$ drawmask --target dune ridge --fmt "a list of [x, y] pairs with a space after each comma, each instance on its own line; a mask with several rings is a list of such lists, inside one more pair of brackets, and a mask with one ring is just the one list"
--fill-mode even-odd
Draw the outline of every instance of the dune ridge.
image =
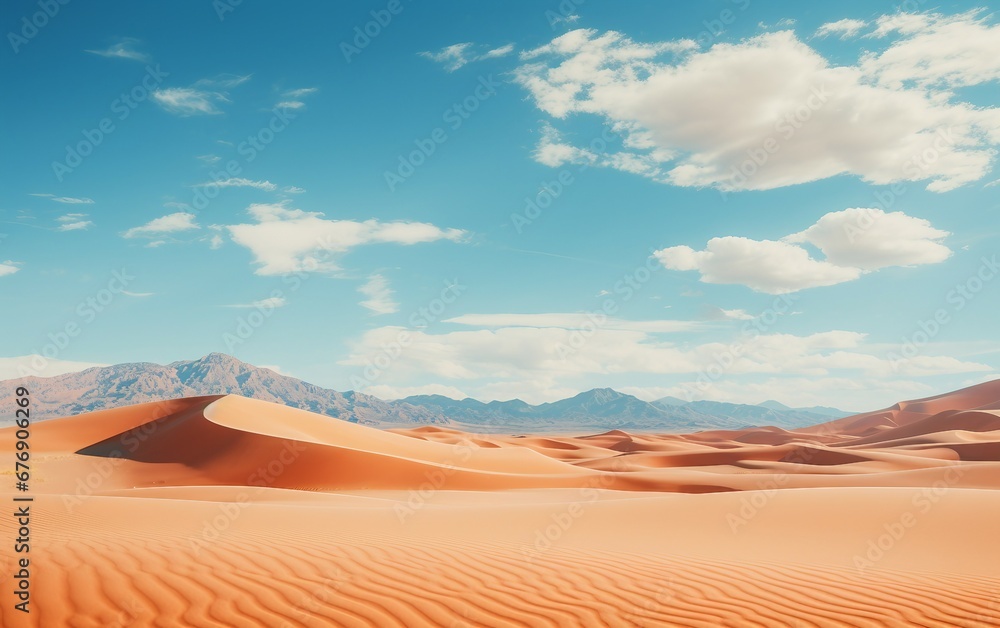
[[[468, 434], [439, 426], [381, 431], [265, 402], [230, 396], [197, 397], [149, 403], [47, 421], [33, 427], [35, 612], [27, 616], [0, 604], [3, 626], [568, 626], [1000, 626], [1000, 546], [995, 540], [1000, 508], [1000, 381], [990, 383], [796, 431], [768, 428], [661, 435], [619, 431], [577, 436]], [[0, 430], [0, 464], [12, 468], [13, 429]], [[4, 545], [5, 579], [16, 556]], [[12, 520], [1, 518], [2, 534], [14, 534]]]

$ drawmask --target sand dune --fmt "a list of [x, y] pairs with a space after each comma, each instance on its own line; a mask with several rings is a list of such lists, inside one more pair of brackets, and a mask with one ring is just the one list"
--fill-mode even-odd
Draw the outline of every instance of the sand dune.
[[[29, 616], [15, 611], [9, 598], [0, 607], [3, 626], [657, 626], [1000, 626], [1000, 545], [996, 541], [1000, 496], [1000, 381], [963, 390], [797, 431], [768, 428], [675, 435], [629, 434], [618, 430], [585, 436], [475, 435], [438, 427], [382, 431], [264, 402], [232, 396], [200, 397], [139, 405], [44, 422], [33, 427], [33, 609]], [[0, 430], [0, 465], [12, 469], [13, 430]], [[11, 590], [12, 547], [3, 544], [4, 590]], [[5, 539], [15, 534], [15, 522], [7, 516], [0, 523]]]

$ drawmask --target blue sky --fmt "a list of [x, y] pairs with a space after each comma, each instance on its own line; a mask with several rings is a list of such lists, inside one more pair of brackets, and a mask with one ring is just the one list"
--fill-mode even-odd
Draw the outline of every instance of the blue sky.
[[6, 330], [0, 350], [0, 375], [55, 374], [94, 364], [191, 359], [216, 350], [339, 390], [358, 389], [388, 398], [426, 392], [539, 402], [606, 385], [650, 400], [666, 395], [756, 403], [772, 397], [793, 405], [824, 404], [859, 410], [952, 389], [998, 376], [997, 190], [999, 22], [988, 3], [872, 3], [708, 2], [423, 3], [403, 1], [360, 3], [104, 3], [100, 9], [76, 4], [5, 2], [3, 67], [4, 185], [0, 193], [0, 300]]

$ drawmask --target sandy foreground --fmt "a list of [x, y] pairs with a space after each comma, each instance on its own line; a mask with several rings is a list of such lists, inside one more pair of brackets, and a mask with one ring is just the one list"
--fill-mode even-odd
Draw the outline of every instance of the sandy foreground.
[[[17, 518], [0, 516], [0, 620], [3, 626], [803, 626], [1000, 626], [1000, 381], [794, 432], [768, 428], [675, 435], [635, 435], [617, 431], [581, 437], [485, 435], [434, 427], [381, 431], [294, 409], [233, 396], [190, 398], [133, 406], [38, 423], [32, 427], [30, 614], [15, 611]], [[0, 430], [5, 512], [13, 509], [14, 429]]]

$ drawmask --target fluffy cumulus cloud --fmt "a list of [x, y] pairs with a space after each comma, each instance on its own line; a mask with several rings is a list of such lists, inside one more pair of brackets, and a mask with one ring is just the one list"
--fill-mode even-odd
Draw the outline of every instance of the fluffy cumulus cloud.
[[399, 310], [399, 304], [392, 299], [393, 293], [390, 288], [388, 280], [381, 274], [376, 274], [371, 276], [367, 282], [359, 287], [358, 291], [367, 298], [359, 303], [360, 305], [377, 315], [394, 313]]
[[842, 267], [823, 261], [813, 259], [804, 248], [784, 242], [727, 236], [710, 239], [704, 250], [695, 250], [687, 246], [676, 246], [657, 251], [653, 254], [667, 269], [683, 271], [699, 271], [702, 282], [718, 284], [741, 284], [760, 292], [778, 294], [797, 291], [806, 288], [833, 285], [858, 278], [862, 274], [859, 269]]
[[198, 229], [199, 225], [195, 221], [195, 215], [187, 212], [175, 212], [155, 219], [143, 225], [131, 228], [124, 232], [123, 237], [127, 238], [146, 237], [153, 237], [185, 231]]
[[863, 208], [852, 208], [837, 212], [828, 213], [808, 229], [785, 238], [786, 242], [811, 243], [820, 249], [828, 261], [839, 266], [859, 268], [868, 271], [891, 266], [906, 266], [939, 263], [951, 256], [951, 250], [939, 242], [950, 233], [933, 227], [929, 221], [909, 216], [901, 212], [886, 213], [879, 209]]
[[[686, 246], [675, 246], [655, 251], [654, 256], [669, 270], [698, 271], [702, 282], [718, 284], [740, 284], [759, 292], [779, 294], [810, 288], [833, 285], [857, 279], [864, 273], [892, 266], [912, 266], [942, 262], [951, 255], [951, 250], [940, 242], [949, 233], [932, 227], [928, 221], [897, 212], [888, 213], [876, 208], [853, 208], [826, 214], [806, 230], [787, 236], [780, 240], [759, 240], [729, 236], [710, 239], [702, 251]], [[815, 259], [801, 244], [812, 244], [822, 252], [826, 259]]]
[[[872, 35], [878, 50], [863, 55], [854, 65], [835, 65], [787, 30], [766, 33], [735, 43], [717, 43], [703, 50], [693, 41], [638, 43], [619, 33], [580, 29], [563, 34], [542, 47], [521, 53], [514, 79], [525, 88], [536, 105], [556, 121], [577, 113], [597, 116], [625, 139], [616, 159], [582, 153], [570, 142], [553, 140], [553, 133], [544, 134], [535, 158], [549, 165], [575, 158], [635, 173], [665, 183], [681, 186], [714, 187], [727, 191], [774, 188], [848, 174], [876, 184], [921, 180], [930, 191], [947, 191], [983, 177], [989, 172], [1000, 136], [1000, 108], [974, 106], [961, 100], [952, 88], [994, 82], [1000, 73], [1000, 36], [988, 17], [974, 12], [959, 15], [903, 14], [880, 18]], [[846, 34], [861, 26], [844, 20], [824, 32]]]
[[289, 208], [286, 201], [275, 204], [253, 204], [246, 210], [255, 222], [226, 226], [233, 242], [250, 250], [254, 257], [258, 275], [276, 275], [295, 272], [330, 272], [338, 270], [334, 257], [358, 246], [381, 243], [390, 243], [408, 245], [444, 240], [460, 241], [466, 233], [458, 229], [438, 227], [432, 224], [416, 222], [383, 222], [373, 219], [363, 221], [326, 219], [322, 213]]
[[[379, 386], [408, 387], [429, 383], [459, 387], [479, 398], [509, 398], [517, 396], [529, 402], [550, 401], [582, 389], [572, 384], [592, 376], [606, 377], [621, 375], [627, 379], [648, 376], [694, 379], [725, 362], [724, 382], [744, 376], [821, 378], [850, 376], [891, 379], [939, 374], [976, 373], [992, 369], [985, 364], [923, 354], [909, 359], [887, 355], [868, 343], [864, 334], [841, 330], [802, 335], [771, 333], [747, 333], [740, 339], [738, 351], [728, 342], [693, 343], [672, 340], [671, 336], [641, 329], [657, 329], [656, 321], [632, 321], [631, 325], [598, 326], [587, 329], [549, 325], [492, 327], [437, 333], [391, 326], [369, 330], [356, 343], [342, 364], [359, 368], [369, 367], [406, 332], [407, 344], [380, 376]], [[466, 320], [470, 325], [474, 322], [501, 322], [510, 315], [505, 314]], [[566, 314], [539, 314], [540, 320], [559, 322]]]

